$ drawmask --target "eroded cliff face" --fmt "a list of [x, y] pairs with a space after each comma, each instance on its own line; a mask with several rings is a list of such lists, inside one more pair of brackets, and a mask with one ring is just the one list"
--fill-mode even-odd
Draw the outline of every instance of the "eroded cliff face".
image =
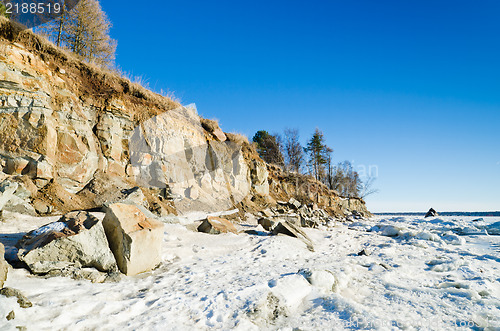
[[[121, 190], [140, 185], [149, 199], [152, 195], [181, 213], [194, 210], [215, 211], [232, 209], [247, 196], [253, 194], [268, 195], [265, 164], [260, 160], [253, 160], [249, 167], [238, 143], [232, 141], [217, 127], [212, 133], [204, 129], [194, 106], [169, 105], [171, 109], [150, 111], [150, 105], [139, 97], [132, 99], [126, 92], [113, 90], [111, 85], [107, 94], [91, 95], [71, 73], [74, 69], [54, 57], [47, 59], [24, 45], [3, 39], [0, 49], [0, 170], [12, 180], [21, 178], [25, 187], [28, 181], [32, 199], [43, 197], [46, 203], [55, 203], [53, 210], [91, 208], [98, 207], [103, 195], [115, 195], [109, 190]], [[62, 205], [50, 199], [51, 195], [63, 201]], [[110, 181], [115, 184], [106, 187]], [[164, 206], [164, 213], [170, 210]]]
[[279, 167], [272, 165], [267, 165], [269, 180], [270, 194], [274, 199], [287, 201], [291, 197], [296, 199], [305, 204], [313, 204], [327, 211], [332, 215], [338, 217], [343, 217], [350, 214], [353, 210], [364, 216], [371, 216], [371, 214], [366, 208], [365, 202], [361, 199], [357, 198], [348, 198], [342, 197], [335, 191], [331, 190], [325, 185], [315, 180], [311, 176], [307, 176], [295, 173], [290, 173], [282, 171]]
[[[4, 20], [0, 20], [0, 180], [0, 193], [8, 191], [18, 205], [28, 202], [36, 208], [24, 208], [23, 212], [60, 213], [72, 210], [95, 208], [133, 195], [142, 204], [158, 215], [196, 211], [212, 212], [244, 207], [250, 203], [257, 209], [263, 205], [273, 204], [276, 200], [302, 195], [303, 202], [312, 201], [327, 207], [339, 215], [352, 208], [348, 204], [357, 203], [356, 210], [365, 211], [364, 203], [344, 201], [332, 192], [321, 191], [319, 198], [289, 185], [286, 180], [268, 169], [249, 144], [236, 135], [222, 132], [216, 124], [207, 122], [199, 117], [194, 106], [184, 106], [132, 84], [126, 80], [92, 67], [77, 60], [28, 31], [18, 31]], [[0, 200], [9, 200], [6, 193]]]

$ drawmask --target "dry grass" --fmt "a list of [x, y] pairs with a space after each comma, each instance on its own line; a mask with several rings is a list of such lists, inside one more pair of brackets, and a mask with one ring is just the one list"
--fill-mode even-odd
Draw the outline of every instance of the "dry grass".
[[130, 79], [123, 77], [118, 73], [84, 61], [75, 55], [56, 46], [45, 38], [3, 17], [0, 17], [0, 40], [10, 43], [17, 43], [23, 45], [25, 49], [37, 55], [48, 64], [52, 70], [65, 69], [73, 90], [83, 101], [87, 101], [97, 107], [104, 109], [112, 98], [120, 97], [125, 104], [127, 110], [137, 122], [142, 122], [165, 111], [179, 107], [180, 103], [169, 97], [152, 92], [137, 82], [133, 83]]
[[226, 133], [226, 135], [229, 141], [236, 143], [241, 146], [250, 145], [248, 138], [244, 135], [239, 133], [236, 133], [232, 132], [234, 133]]

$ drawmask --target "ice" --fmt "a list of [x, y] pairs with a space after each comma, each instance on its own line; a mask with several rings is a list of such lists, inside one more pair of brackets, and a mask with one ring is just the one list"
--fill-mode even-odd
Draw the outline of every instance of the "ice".
[[[337, 222], [335, 227], [322, 230], [303, 229], [315, 244], [315, 252], [310, 252], [304, 244], [295, 238], [286, 236], [271, 236], [254, 222], [238, 226], [247, 231], [236, 234], [207, 235], [195, 232], [189, 224], [206, 216], [202, 213], [194, 213], [187, 218], [166, 220], [161, 266], [152, 272], [125, 278], [120, 282], [97, 284], [65, 278], [45, 278], [31, 276], [25, 269], [11, 269], [5, 286], [21, 289], [33, 303], [33, 308], [20, 309], [15, 299], [0, 297], [0, 330], [16, 330], [16, 326], [26, 326], [28, 330], [85, 329], [133, 330], [140, 329], [162, 330], [227, 329], [246, 330], [275, 329], [289, 330], [398, 329], [418, 330], [497, 329], [500, 325], [500, 236], [492, 235], [500, 219], [487, 217], [477, 222], [472, 218], [440, 217], [427, 220], [420, 217], [378, 217], [349, 224]], [[10, 250], [24, 233], [53, 220], [23, 217], [15, 221], [12, 214], [4, 213], [5, 222], [0, 223], [0, 239]], [[13, 309], [17, 316], [12, 322], [4, 318]], [[487, 229], [492, 230], [489, 236], [483, 234]], [[364, 249], [368, 255], [357, 255]]]
[[48, 232], [54, 231], [55, 232], [59, 232], [65, 229], [66, 225], [65, 223], [61, 222], [55, 222], [48, 224], [39, 228], [32, 232], [33, 236], [38, 236]]

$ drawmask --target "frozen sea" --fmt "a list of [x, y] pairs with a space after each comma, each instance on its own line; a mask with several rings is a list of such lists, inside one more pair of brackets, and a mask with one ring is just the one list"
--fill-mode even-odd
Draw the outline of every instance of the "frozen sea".
[[[382, 330], [500, 330], [500, 217], [446, 216], [425, 219], [415, 215], [384, 215], [351, 223], [338, 223], [332, 228], [304, 229], [314, 243], [315, 252], [308, 250], [300, 240], [285, 236], [270, 236], [253, 220], [239, 226], [240, 234], [211, 235], [194, 232], [189, 225], [165, 224], [163, 264], [155, 271], [134, 277], [125, 277], [121, 282], [96, 284], [64, 278], [41, 279], [22, 269], [11, 269], [6, 285], [23, 291], [33, 304], [31, 308], [21, 309], [13, 298], [0, 297], [0, 330], [16, 330], [16, 326], [25, 326], [29, 330], [231, 330], [351, 330], [355, 329]], [[0, 239], [9, 246], [15, 237], [40, 225], [48, 220], [26, 219], [20, 222], [13, 219], [0, 224]], [[9, 322], [3, 317], [13, 310], [17, 317]], [[312, 286], [305, 277], [312, 274], [317, 276]]]

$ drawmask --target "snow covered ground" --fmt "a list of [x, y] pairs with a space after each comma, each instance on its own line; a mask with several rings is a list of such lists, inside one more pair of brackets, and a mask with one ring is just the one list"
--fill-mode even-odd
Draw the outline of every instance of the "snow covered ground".
[[[270, 329], [330, 330], [355, 329], [430, 329], [434, 330], [477, 329], [500, 330], [500, 235], [499, 218], [485, 218], [481, 222], [469, 217], [440, 217], [428, 219], [403, 217], [378, 217], [349, 224], [339, 223], [332, 229], [304, 229], [315, 244], [315, 252], [310, 252], [300, 240], [285, 236], [269, 236], [259, 227], [250, 224], [241, 226], [241, 230], [256, 230], [252, 233], [214, 235], [197, 233], [180, 224], [166, 224], [163, 253], [164, 264], [153, 272], [134, 277], [125, 277], [121, 282], [97, 284], [64, 278], [44, 279], [32, 276], [23, 269], [10, 270], [6, 286], [22, 290], [33, 303], [33, 308], [21, 309], [13, 298], [0, 297], [0, 330], [15, 330], [15, 326], [26, 326], [28, 330], [81, 329], [120, 330], [154, 329], [158, 330], [227, 329], [249, 330]], [[21, 233], [37, 227], [36, 221], [0, 223], [0, 233]], [[10, 322], [4, 318], [12, 309], [17, 317]], [[368, 255], [357, 255], [363, 248]]]

